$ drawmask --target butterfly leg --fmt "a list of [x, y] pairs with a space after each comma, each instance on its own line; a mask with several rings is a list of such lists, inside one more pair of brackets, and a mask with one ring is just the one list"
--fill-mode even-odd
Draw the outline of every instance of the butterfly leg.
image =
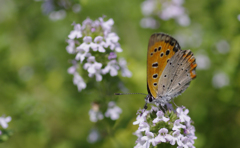
[[145, 111], [148, 107], [147, 104], [147, 101], [144, 106]]
[[165, 115], [166, 111], [167, 106], [165, 105], [161, 106], [163, 105], [159, 104], [160, 111], [161, 109], [164, 113]]

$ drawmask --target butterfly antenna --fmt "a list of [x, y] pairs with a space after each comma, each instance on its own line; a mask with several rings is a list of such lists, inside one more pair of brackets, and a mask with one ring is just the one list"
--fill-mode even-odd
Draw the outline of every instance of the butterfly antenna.
[[146, 95], [148, 94], [140, 93], [114, 93], [114, 95], [128, 95], [137, 94]]

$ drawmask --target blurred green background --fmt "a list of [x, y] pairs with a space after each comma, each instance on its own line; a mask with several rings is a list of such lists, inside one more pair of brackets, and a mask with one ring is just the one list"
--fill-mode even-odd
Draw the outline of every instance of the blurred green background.
[[[0, 144], [4, 148], [67, 148], [90, 147], [114, 147], [118, 148], [133, 147], [137, 138], [132, 134], [138, 127], [131, 124], [136, 120], [136, 111], [144, 106], [144, 96], [135, 95], [119, 96], [117, 104], [124, 111], [114, 125], [115, 133], [97, 143], [91, 144], [87, 142], [87, 137], [96, 124], [89, 120], [88, 112], [91, 107], [91, 102], [100, 95], [96, 91], [87, 89], [79, 92], [72, 82], [72, 75], [67, 74], [67, 70], [71, 65], [68, 60], [74, 57], [66, 52], [66, 39], [72, 28], [73, 21], [80, 23], [88, 17], [94, 20], [104, 15], [114, 20], [114, 31], [120, 36], [120, 42], [123, 52], [117, 55], [127, 58], [129, 68], [134, 75], [130, 78], [121, 78], [129, 92], [138, 92], [147, 93], [146, 84], [146, 67], [148, 39], [153, 32], [165, 32], [177, 38], [183, 49], [191, 49], [197, 58], [200, 56], [200, 62], [208, 61], [204, 68], [197, 69], [197, 77], [183, 94], [175, 99], [176, 104], [185, 106], [190, 110], [189, 114], [193, 121], [196, 128], [196, 134], [198, 138], [195, 143], [197, 148], [228, 147], [240, 147], [240, 97], [240, 22], [237, 17], [240, 13], [239, 0], [186, 0], [184, 4], [192, 23], [186, 27], [181, 27], [173, 20], [164, 21], [159, 20], [160, 25], [159, 29], [143, 29], [140, 25], [140, 21], [143, 17], [141, 10], [141, 4], [144, 0], [89, 0], [71, 1], [71, 3], [79, 3], [82, 9], [77, 13], [67, 8], [64, 19], [55, 20], [49, 19], [49, 15], [43, 13], [42, 1], [34, 1], [0, 0], [0, 114], [13, 117], [8, 128], [13, 130], [13, 136], [5, 142]], [[201, 56], [206, 59], [201, 60]]]

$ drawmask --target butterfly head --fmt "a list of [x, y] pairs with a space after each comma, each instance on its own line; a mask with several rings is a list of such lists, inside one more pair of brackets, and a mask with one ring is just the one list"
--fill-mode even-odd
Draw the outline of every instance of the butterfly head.
[[148, 103], [153, 103], [154, 98], [152, 98], [154, 97], [148, 94], [145, 98], [145, 102]]
[[[150, 103], [152, 103], [158, 106], [160, 105], [163, 106], [171, 101], [172, 98], [171, 97], [166, 95], [167, 96], [159, 96], [156, 98], [155, 98], [152, 96], [148, 94], [145, 98], [145, 100], [146, 104]], [[145, 108], [146, 105], [143, 107]]]

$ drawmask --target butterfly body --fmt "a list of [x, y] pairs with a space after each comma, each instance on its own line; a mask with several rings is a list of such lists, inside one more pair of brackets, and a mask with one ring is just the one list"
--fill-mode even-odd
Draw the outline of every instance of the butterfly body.
[[179, 95], [186, 90], [190, 83], [192, 79], [196, 77], [195, 69], [197, 65], [195, 62], [195, 59], [192, 52], [189, 50], [181, 50], [179, 43], [172, 37], [166, 34], [162, 33], [154, 33], [150, 38], [148, 47], [147, 60], [147, 84], [148, 94], [145, 99], [146, 103], [154, 103], [163, 106], [171, 101], [175, 97]]

